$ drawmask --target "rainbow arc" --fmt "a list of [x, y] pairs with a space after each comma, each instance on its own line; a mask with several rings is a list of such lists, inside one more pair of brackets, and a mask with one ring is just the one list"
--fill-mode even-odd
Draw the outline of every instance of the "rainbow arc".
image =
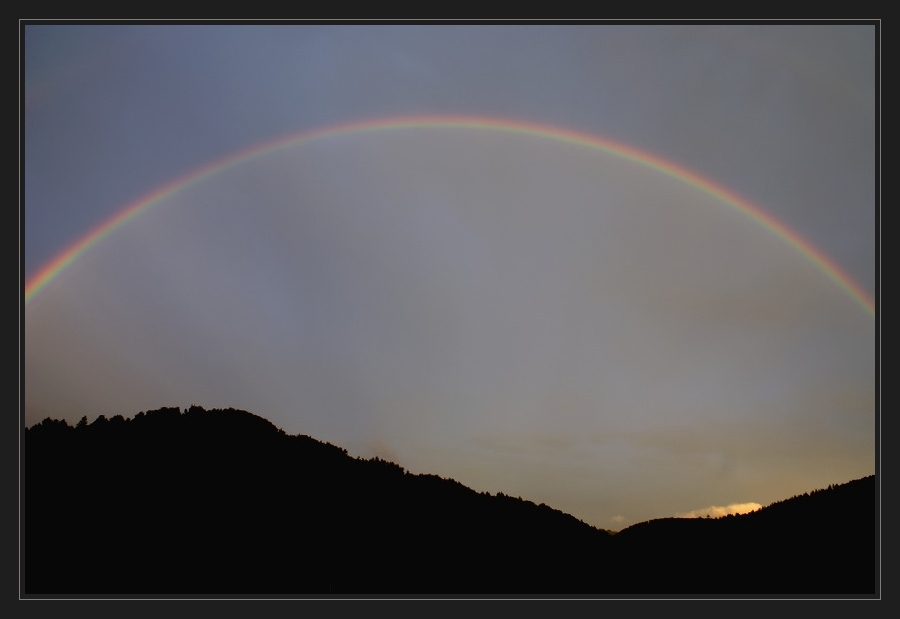
[[767, 212], [731, 191], [690, 170], [655, 155], [628, 145], [592, 135], [554, 126], [496, 118], [445, 116], [424, 116], [369, 120], [310, 130], [256, 145], [212, 162], [172, 181], [131, 203], [92, 229], [56, 256], [26, 282], [25, 293], [26, 305], [81, 255], [100, 240], [150, 207], [186, 188], [238, 165], [285, 148], [338, 136], [414, 128], [456, 128], [531, 135], [608, 153], [674, 178], [718, 199], [726, 205], [754, 221], [792, 246], [872, 317], [875, 313], [875, 303], [871, 295], [817, 248]]

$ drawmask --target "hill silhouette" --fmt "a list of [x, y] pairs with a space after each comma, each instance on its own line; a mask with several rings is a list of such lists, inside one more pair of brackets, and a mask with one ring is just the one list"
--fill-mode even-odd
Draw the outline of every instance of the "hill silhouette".
[[409, 472], [389, 461], [351, 457], [346, 449], [303, 435], [289, 435], [260, 416], [233, 409], [165, 408], [125, 417], [83, 419], [75, 427], [49, 418], [24, 431], [22, 470], [22, 581], [24, 594], [148, 595], [305, 594], [512, 594], [872, 594], [877, 591], [879, 490], [874, 476], [794, 497], [750, 514], [716, 519], [660, 519], [637, 524], [616, 534], [593, 527], [554, 508], [515, 497], [476, 492], [451, 479]]

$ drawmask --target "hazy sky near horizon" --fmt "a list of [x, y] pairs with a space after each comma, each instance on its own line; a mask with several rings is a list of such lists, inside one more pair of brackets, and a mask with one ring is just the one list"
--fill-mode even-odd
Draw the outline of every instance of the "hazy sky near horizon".
[[[242, 162], [161, 199], [87, 249], [26, 305], [24, 320], [24, 410], [26, 426], [49, 416], [72, 421], [172, 406], [236, 407], [264, 416], [281, 428], [343, 445], [354, 455], [388, 457], [415, 473], [436, 473], [475, 488], [544, 502], [604, 529], [719, 506], [767, 502], [875, 473], [875, 320], [793, 245], [721, 200], [659, 170], [552, 136], [446, 126], [355, 132], [298, 144]], [[876, 33], [872, 25], [279, 25], [26, 25], [24, 29], [24, 269], [27, 282], [53, 258], [133, 202], [218, 159], [294, 134], [361, 121], [439, 115], [534, 123], [615, 141], [670, 162], [741, 196], [805, 239], [847, 273], [871, 297], [876, 290]]]

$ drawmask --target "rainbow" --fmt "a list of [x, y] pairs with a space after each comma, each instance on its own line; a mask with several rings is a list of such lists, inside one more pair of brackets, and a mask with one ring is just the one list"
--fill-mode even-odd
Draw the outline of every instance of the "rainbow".
[[784, 240], [823, 272], [827, 277], [874, 318], [875, 300], [860, 285], [816, 248], [771, 215], [734, 193], [691, 171], [650, 153], [600, 137], [559, 127], [498, 118], [447, 116], [425, 116], [379, 119], [342, 124], [302, 132], [259, 144], [217, 160], [172, 181], [135, 201], [95, 227], [55, 257], [25, 283], [25, 304], [29, 302], [83, 253], [107, 235], [148, 208], [185, 188], [254, 158], [293, 146], [342, 135], [415, 128], [460, 128], [529, 135], [571, 144], [611, 154], [672, 177], [716, 198]]

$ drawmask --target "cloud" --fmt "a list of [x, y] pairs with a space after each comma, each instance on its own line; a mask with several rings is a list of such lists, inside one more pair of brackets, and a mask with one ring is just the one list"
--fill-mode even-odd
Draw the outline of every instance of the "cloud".
[[737, 503], [724, 506], [710, 506], [705, 508], [697, 509], [687, 512], [677, 513], [674, 517], [683, 518], [696, 518], [709, 516], [715, 518], [732, 514], [742, 514], [751, 512], [761, 508], [761, 504], [754, 502], [748, 502], [746, 503]]
[[617, 524], [619, 524], [625, 521], [625, 520], [624, 516], [620, 515], [616, 515], [611, 518], [611, 521]]

